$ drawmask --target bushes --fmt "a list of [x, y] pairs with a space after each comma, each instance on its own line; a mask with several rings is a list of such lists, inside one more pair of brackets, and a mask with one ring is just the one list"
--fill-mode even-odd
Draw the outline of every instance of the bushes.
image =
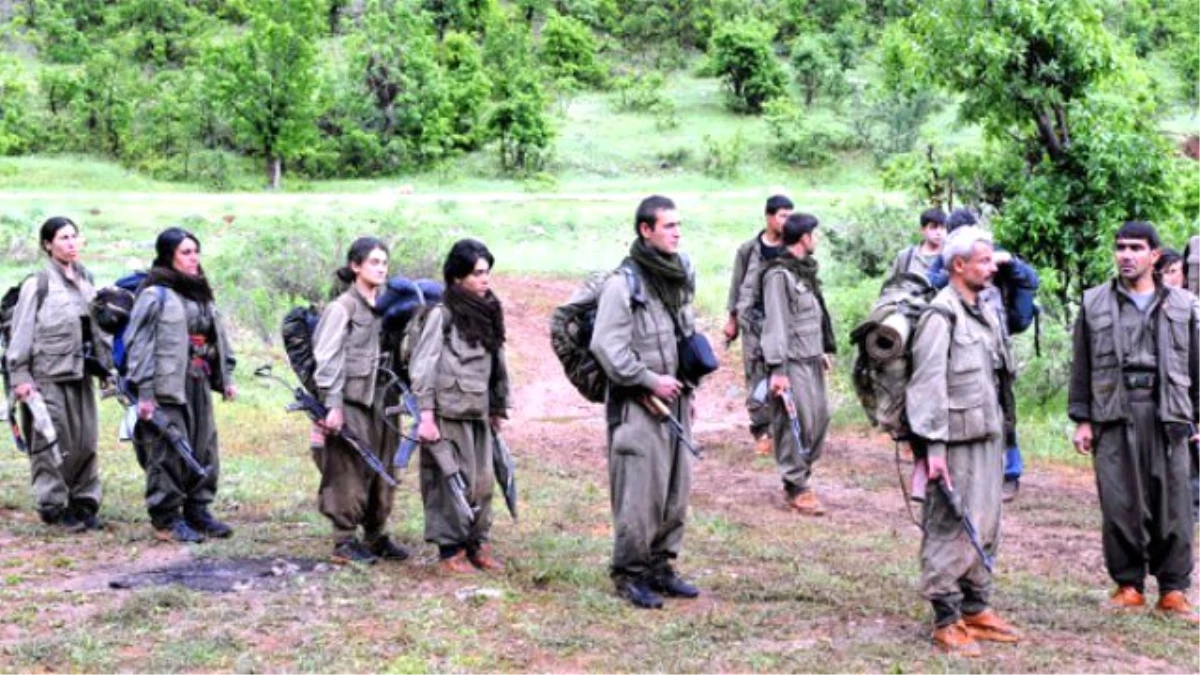
[[607, 78], [606, 68], [597, 58], [597, 49], [595, 39], [586, 24], [576, 19], [552, 13], [542, 27], [541, 36], [542, 42], [538, 51], [538, 57], [555, 80], [568, 79], [590, 87], [601, 88], [605, 86]]
[[818, 167], [832, 162], [836, 152], [858, 148], [856, 140], [842, 124], [835, 121], [818, 119], [806, 114], [793, 100], [780, 98], [770, 102], [766, 107], [764, 116], [773, 137], [772, 154], [783, 163], [803, 167]]
[[827, 233], [834, 258], [869, 276], [876, 277], [883, 275], [897, 252], [910, 237], [907, 233], [912, 229], [905, 226], [907, 213], [904, 209], [879, 202], [871, 202], [853, 206], [845, 223], [830, 226]]
[[728, 106], [733, 112], [759, 114], [769, 100], [783, 96], [786, 92], [786, 77], [773, 52], [771, 42], [773, 31], [767, 24], [751, 21], [736, 21], [722, 25], [713, 36], [710, 56], [715, 70], [725, 81]]

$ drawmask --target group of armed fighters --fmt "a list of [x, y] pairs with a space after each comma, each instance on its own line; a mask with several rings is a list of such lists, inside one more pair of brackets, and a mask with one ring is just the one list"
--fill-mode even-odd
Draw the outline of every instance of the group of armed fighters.
[[[45, 266], [22, 281], [11, 311], [4, 364], [25, 438], [39, 516], [47, 524], [78, 533], [101, 527], [95, 380], [122, 393], [138, 461], [146, 472], [145, 504], [156, 536], [164, 541], [196, 543], [233, 534], [210, 510], [218, 487], [219, 461], [212, 392], [234, 399], [234, 355], [200, 259], [201, 245], [195, 234], [174, 226], [158, 234], [152, 265], [132, 290], [127, 320], [113, 336], [91, 276], [80, 263], [80, 226], [66, 217], [53, 217], [40, 227]], [[980, 641], [1018, 642], [1020, 633], [990, 607], [992, 568], [1000, 537], [1001, 503], [1015, 497], [1021, 467], [1012, 406], [1011, 297], [997, 281], [1036, 274], [1015, 255], [998, 249], [970, 212], [932, 210], [920, 215], [921, 242], [897, 254], [891, 275], [929, 285], [923, 311], [914, 317], [904, 359], [903, 439], [929, 488], [916, 491], [923, 502], [920, 589], [934, 610], [933, 642], [945, 651], [978, 655]], [[1152, 224], [1127, 221], [1112, 238], [1117, 275], [1084, 293], [1076, 322], [1068, 415], [1076, 423], [1075, 448], [1093, 456], [1103, 519], [1103, 556], [1116, 588], [1108, 602], [1113, 608], [1143, 609], [1146, 572], [1157, 578], [1157, 612], [1197, 622], [1185, 594], [1192, 572], [1194, 450], [1200, 393], [1196, 262], [1200, 236], [1188, 243], [1188, 291], [1182, 288], [1184, 258], [1164, 249]], [[662, 608], [664, 598], [695, 598], [701, 593], [672, 567], [681, 552], [690, 491], [694, 397], [701, 378], [718, 367], [712, 348], [695, 326], [695, 269], [680, 249], [682, 222], [674, 201], [655, 194], [637, 205], [630, 251], [620, 266], [577, 294], [574, 332], [563, 339], [557, 313], [551, 337], [574, 385], [587, 379], [605, 410], [614, 544], [610, 571], [618, 594], [639, 608]], [[419, 458], [426, 541], [439, 547], [439, 568], [452, 575], [504, 569], [489, 543], [498, 441], [510, 404], [503, 305], [490, 287], [494, 255], [477, 239], [461, 239], [445, 257], [439, 301], [429, 303], [407, 332], [405, 382]], [[723, 334], [727, 345], [741, 338], [751, 436], [759, 454], [775, 454], [787, 507], [801, 517], [826, 513], [812, 482], [830, 420], [826, 389], [837, 341], [817, 270], [818, 220], [777, 195], [766, 201], [765, 227], [737, 250]], [[410, 557], [386, 532], [394, 494], [395, 426], [389, 424], [388, 371], [379, 367], [394, 347], [382, 335], [381, 297], [388, 287], [389, 249], [379, 238], [363, 237], [351, 243], [334, 292], [311, 332], [312, 456], [320, 473], [318, 508], [332, 523], [334, 560], [366, 563]], [[558, 347], [582, 340], [580, 361], [569, 365]]]

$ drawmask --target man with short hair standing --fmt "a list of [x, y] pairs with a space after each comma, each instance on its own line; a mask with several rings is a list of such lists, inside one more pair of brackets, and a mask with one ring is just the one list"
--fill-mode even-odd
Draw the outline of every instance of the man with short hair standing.
[[946, 234], [946, 215], [940, 208], [932, 208], [923, 212], [920, 217], [921, 242], [910, 246], [898, 253], [893, 263], [890, 276], [906, 273], [916, 274], [925, 278], [941, 250]]
[[931, 602], [935, 617], [934, 643], [943, 650], [968, 656], [980, 655], [978, 641], [1017, 642], [1020, 634], [989, 607], [993, 580], [985, 562], [974, 548], [952, 506], [951, 495], [957, 494], [974, 524], [982, 550], [993, 559], [999, 543], [1004, 439], [999, 380], [1011, 367], [1011, 359], [996, 314], [980, 300], [996, 271], [991, 235], [976, 227], [967, 225], [950, 234], [940, 255], [951, 278], [948, 286], [939, 292], [919, 321], [913, 338], [912, 375], [906, 391], [906, 410], [914, 440], [926, 447], [930, 490], [924, 504], [921, 555], [921, 585], [923, 596]]
[[[787, 505], [801, 515], [821, 516], [826, 512], [809, 484], [813, 464], [820, 458], [830, 418], [825, 381], [837, 348], [831, 321], [823, 299], [815, 257], [818, 220], [810, 214], [794, 214], [787, 219], [783, 232], [784, 254], [765, 263], [762, 294], [765, 313], [762, 335], [763, 360], [770, 374], [772, 430], [776, 459], [781, 471]], [[800, 429], [799, 440], [792, 426], [790, 415], [796, 413]], [[784, 395], [792, 397], [794, 410], [788, 411], [783, 400]]]
[[625, 272], [612, 273], [601, 290], [590, 348], [609, 379], [606, 405], [609, 481], [615, 540], [610, 572], [619, 593], [639, 608], [661, 608], [664, 596], [695, 599], [700, 591], [679, 577], [670, 563], [681, 551], [690, 490], [690, 452], [649, 407], [652, 397], [665, 404], [689, 436], [693, 404], [691, 387], [677, 379], [679, 364], [677, 332], [687, 336], [694, 332], [693, 301], [696, 283], [690, 262], [679, 252], [680, 216], [672, 200], [656, 195], [641, 201], [635, 216], [635, 238], [624, 266], [629, 267], [639, 283], [631, 284]]
[[741, 335], [744, 373], [747, 391], [746, 404], [750, 419], [749, 431], [754, 439], [757, 455], [769, 455], [772, 451], [770, 406], [755, 398], [754, 393], [767, 376], [760, 345], [763, 315], [760, 280], [764, 263], [778, 257], [785, 250], [781, 238], [784, 224], [794, 209], [794, 203], [785, 195], [774, 195], [765, 202], [765, 228], [739, 247], [735, 256], [727, 303], [728, 318], [724, 331], [727, 343], [731, 343]]
[[1093, 455], [1103, 521], [1102, 538], [1106, 568], [1117, 586], [1108, 603], [1113, 609], [1139, 609], [1145, 606], [1144, 585], [1147, 572], [1157, 578], [1160, 596], [1156, 609], [1165, 614], [1196, 623], [1199, 619], [1184, 594], [1189, 586], [1194, 564], [1192, 553], [1193, 521], [1189, 501], [1187, 441], [1200, 409], [1200, 383], [1197, 378], [1197, 313], [1195, 301], [1184, 290], [1163, 286], [1153, 274], [1161, 245], [1155, 228], [1146, 222], [1125, 222], [1113, 238], [1117, 277], [1086, 291], [1075, 326], [1073, 364], [1067, 412], [1077, 426], [1073, 441], [1078, 452]]

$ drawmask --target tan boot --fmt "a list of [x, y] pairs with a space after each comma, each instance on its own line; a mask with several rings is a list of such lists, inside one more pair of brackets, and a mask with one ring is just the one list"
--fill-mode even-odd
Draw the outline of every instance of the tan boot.
[[977, 641], [987, 641], [1005, 643], [1015, 643], [1020, 641], [1021, 635], [1013, 626], [1003, 619], [991, 609], [987, 609], [977, 614], [963, 614], [962, 621], [970, 636]]
[[755, 454], [758, 456], [771, 456], [774, 452], [773, 442], [772, 437], [768, 434], [764, 434], [758, 437], [755, 442]]
[[787, 499], [789, 506], [798, 513], [802, 515], [815, 516], [821, 516], [825, 514], [825, 510], [823, 506], [816, 497], [815, 492], [811, 490], [807, 490]]
[[1192, 623], [1200, 623], [1200, 618], [1190, 604], [1182, 591], [1173, 590], [1161, 595], [1155, 609], [1167, 616]]
[[1144, 608], [1146, 604], [1145, 599], [1143, 594], [1135, 588], [1131, 586], [1121, 586], [1114, 591], [1111, 595], [1108, 605], [1111, 609], [1123, 610]]
[[943, 652], [972, 658], [981, 656], [982, 652], [980, 646], [971, 636], [962, 620], [934, 629], [932, 637], [935, 646]]
[[460, 550], [452, 556], [439, 560], [438, 565], [440, 571], [444, 573], [453, 575], [468, 574], [475, 574], [475, 569], [469, 561], [465, 550]]
[[481, 543], [475, 548], [467, 548], [467, 555], [469, 562], [477, 568], [484, 571], [500, 571], [504, 570], [504, 564], [493, 554], [491, 545], [488, 543]]

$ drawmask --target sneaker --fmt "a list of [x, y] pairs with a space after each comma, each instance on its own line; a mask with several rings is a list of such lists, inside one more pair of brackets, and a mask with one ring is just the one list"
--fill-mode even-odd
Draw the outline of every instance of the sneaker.
[[969, 657], [979, 657], [982, 653], [980, 646], [970, 634], [963, 621], [959, 621], [935, 629], [932, 635], [933, 642], [937, 648], [944, 652]]
[[467, 555], [469, 562], [477, 568], [484, 571], [501, 571], [505, 568], [503, 562], [496, 558], [489, 543], [484, 542], [474, 546], [467, 546]]
[[440, 558], [438, 564], [439, 570], [444, 573], [452, 575], [474, 574], [476, 569], [467, 558], [467, 551], [464, 549], [459, 549], [452, 556]]
[[1108, 604], [1111, 609], [1142, 609], [1146, 604], [1144, 596], [1142, 592], [1131, 586], [1121, 586], [1114, 591], [1111, 595]]
[[401, 561], [407, 560], [411, 554], [403, 547], [393, 542], [386, 534], [375, 539], [370, 545], [370, 552], [382, 560]]
[[1016, 643], [1020, 641], [1020, 634], [1013, 626], [1003, 619], [994, 610], [986, 609], [978, 614], [964, 614], [961, 619], [970, 636], [977, 641], [987, 641], [1003, 643]]
[[67, 509], [61, 506], [53, 505], [51, 506], [39, 507], [38, 512], [40, 518], [45, 525], [59, 525], [63, 519]]
[[1019, 478], [1006, 478], [1003, 483], [1002, 488], [1002, 499], [1003, 503], [1008, 503], [1012, 502], [1017, 498], [1019, 491]]
[[207, 507], [197, 507], [186, 510], [186, 519], [189, 526], [199, 532], [203, 533], [208, 537], [225, 539], [232, 536], [233, 530], [230, 526], [212, 516]]
[[378, 559], [370, 550], [355, 537], [349, 537], [336, 542], [331, 558], [333, 563], [341, 565], [352, 563], [368, 565], [374, 564]]
[[690, 599], [698, 597], [700, 593], [699, 589], [680, 578], [672, 568], [668, 567], [663, 571], [657, 574], [651, 579], [650, 585], [653, 590], [665, 596]]
[[1167, 616], [1195, 624], [1200, 622], [1200, 618], [1182, 591], [1172, 590], [1162, 595], [1156, 605], [1156, 610]]
[[812, 490], [806, 490], [795, 495], [787, 497], [787, 502], [790, 507], [800, 515], [815, 516], [821, 516], [825, 514], [825, 509]]
[[663, 605], [663, 598], [652, 589], [647, 581], [638, 579], [623, 579], [616, 582], [617, 591], [620, 596], [630, 601], [634, 606], [644, 609], [660, 609]]
[[155, 537], [160, 541], [166, 542], [189, 543], [201, 543], [205, 541], [205, 536], [201, 533], [191, 528], [183, 518], [177, 518], [164, 527], [155, 529]]

